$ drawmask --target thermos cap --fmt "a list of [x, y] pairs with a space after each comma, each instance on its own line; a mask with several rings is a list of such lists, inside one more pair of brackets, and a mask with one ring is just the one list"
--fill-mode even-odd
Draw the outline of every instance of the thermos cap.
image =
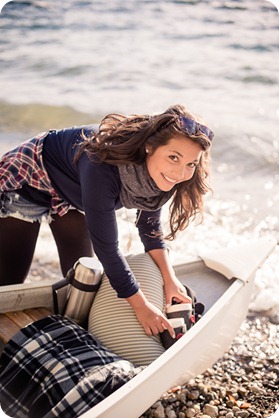
[[90, 257], [82, 257], [75, 263], [74, 268], [74, 269], [76, 268], [78, 264], [80, 264], [85, 267], [89, 269], [94, 270], [103, 269], [102, 264], [96, 258]]

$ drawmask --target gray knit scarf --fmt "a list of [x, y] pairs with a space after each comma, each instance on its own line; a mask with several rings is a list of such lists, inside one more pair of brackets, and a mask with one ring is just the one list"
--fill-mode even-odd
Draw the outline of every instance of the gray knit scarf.
[[119, 165], [118, 168], [122, 186], [121, 184], [120, 200], [123, 206], [128, 209], [133, 208], [150, 211], [155, 211], [163, 206], [170, 198], [173, 194], [175, 190], [174, 188], [168, 192], [164, 192], [159, 189], [149, 174], [146, 164], [137, 165], [132, 163], [127, 165]]

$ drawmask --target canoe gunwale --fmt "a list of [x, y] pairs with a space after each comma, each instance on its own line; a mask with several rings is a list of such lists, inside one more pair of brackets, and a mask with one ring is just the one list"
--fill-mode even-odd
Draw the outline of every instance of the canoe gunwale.
[[224, 248], [216, 250], [206, 250], [199, 254], [199, 257], [202, 258], [206, 266], [224, 275], [228, 280], [237, 279], [247, 282], [256, 272], [258, 268], [262, 266], [266, 259], [274, 250], [277, 244], [276, 238], [271, 237], [262, 237], [256, 241], [246, 242], [240, 244], [232, 248]]

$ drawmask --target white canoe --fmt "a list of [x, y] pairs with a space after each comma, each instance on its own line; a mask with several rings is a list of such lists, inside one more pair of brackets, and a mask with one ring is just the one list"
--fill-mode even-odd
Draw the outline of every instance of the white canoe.
[[[198, 301], [204, 303], [206, 308], [204, 316], [181, 338], [177, 342], [139, 374], [103, 401], [83, 414], [80, 418], [137, 418], [145, 411], [168, 390], [176, 385], [185, 383], [190, 379], [202, 373], [222, 356], [236, 335], [242, 322], [246, 316], [253, 287], [256, 272], [276, 246], [276, 241], [271, 239], [263, 238], [255, 242], [246, 243], [235, 247], [212, 251], [208, 251], [200, 255], [200, 258], [175, 267], [177, 275], [182, 282], [195, 290]], [[52, 290], [52, 281], [38, 283], [8, 286], [0, 288], [0, 312], [43, 306], [53, 311]]]

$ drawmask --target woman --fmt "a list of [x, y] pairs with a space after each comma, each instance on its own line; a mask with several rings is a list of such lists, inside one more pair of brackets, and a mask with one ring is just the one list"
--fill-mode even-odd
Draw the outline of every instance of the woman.
[[173, 239], [178, 231], [184, 229], [198, 212], [202, 212], [202, 196], [209, 190], [206, 181], [208, 173], [209, 151], [213, 135], [209, 128], [199, 123], [197, 117], [190, 113], [182, 106], [177, 105], [156, 116], [140, 115], [126, 117], [118, 114], [106, 115], [99, 127], [92, 125], [48, 132], [27, 141], [14, 150], [5, 154], [0, 163], [0, 186], [2, 207], [0, 218], [0, 281], [2, 285], [22, 282], [28, 274], [42, 218], [47, 218], [58, 249], [62, 271], [64, 275], [80, 256], [92, 256], [92, 246], [118, 296], [128, 301], [148, 335], [157, 334], [167, 328], [173, 336], [173, 329], [163, 314], [146, 299], [127, 263], [118, 248], [118, 237], [115, 211], [121, 207], [138, 209], [136, 224], [145, 249], [159, 267], [163, 277], [167, 305], [171, 303], [172, 298], [180, 302], [189, 302], [189, 298], [170, 264], [160, 224], [161, 207], [170, 199], [170, 232], [167, 238]]

